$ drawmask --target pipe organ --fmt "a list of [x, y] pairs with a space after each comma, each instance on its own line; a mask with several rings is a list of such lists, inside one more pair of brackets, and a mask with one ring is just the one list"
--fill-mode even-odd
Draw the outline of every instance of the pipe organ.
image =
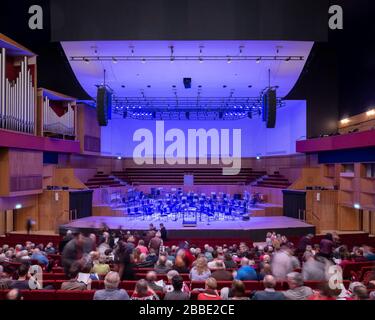
[[45, 132], [64, 135], [73, 136], [75, 135], [75, 112], [70, 102], [67, 103], [67, 111], [60, 117], [55, 113], [50, 104], [51, 100], [46, 95], [43, 99], [43, 131]]
[[33, 76], [29, 68], [29, 58], [25, 55], [19, 63], [20, 70], [14, 80], [9, 80], [6, 76], [6, 49], [1, 47], [0, 60], [0, 128], [10, 130], [34, 134], [35, 130], [36, 90], [33, 81]]

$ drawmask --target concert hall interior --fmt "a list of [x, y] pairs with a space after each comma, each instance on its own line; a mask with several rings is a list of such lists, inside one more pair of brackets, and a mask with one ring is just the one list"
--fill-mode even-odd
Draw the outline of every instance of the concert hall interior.
[[[96, 289], [104, 289], [103, 274], [80, 296], [64, 292], [56, 283], [66, 281], [70, 274], [57, 246], [69, 237], [83, 237], [97, 241], [98, 246], [112, 237], [116, 241], [145, 241], [162, 237], [163, 241], [156, 251], [186, 249], [199, 260], [199, 252], [220, 255], [233, 249], [233, 260], [240, 265], [248, 257], [234, 250], [233, 245], [247, 247], [260, 275], [264, 262], [259, 260], [286, 246], [304, 263], [305, 255], [298, 248], [304, 238], [314, 251], [327, 240], [349, 251], [362, 252], [362, 260], [351, 259], [344, 267], [344, 285], [352, 280], [363, 281], [367, 271], [373, 278], [368, 281], [368, 295], [375, 288], [373, 266], [375, 233], [375, 95], [363, 82], [375, 76], [375, 69], [366, 63], [373, 57], [356, 55], [347, 40], [355, 37], [347, 30], [345, 40], [330, 31], [328, 42], [316, 36], [266, 37], [194, 39], [181, 37], [158, 39], [141, 32], [137, 38], [84, 37], [86, 31], [62, 34], [61, 29], [53, 25], [52, 34], [42, 34], [33, 40], [30, 29], [22, 35], [8, 27], [0, 35], [0, 275], [7, 264], [17, 268], [28, 257], [43, 268], [43, 275], [51, 293], [23, 293], [25, 299], [92, 299]], [[139, 267], [130, 283], [120, 271], [122, 288], [132, 295], [136, 282], [155, 266]], [[48, 262], [41, 262], [31, 244], [53, 242], [54, 252], [40, 248]], [[247, 296], [254, 297], [254, 291], [263, 289], [262, 278], [245, 284]], [[181, 273], [193, 292], [194, 282], [188, 270]], [[278, 279], [276, 292], [288, 289], [287, 279]], [[348, 66], [355, 62], [363, 73], [363, 79]], [[0, 288], [0, 299], [6, 299], [8, 291]], [[340, 259], [331, 250], [324, 258]], [[259, 258], [254, 251], [270, 247]], [[318, 289], [318, 281], [310, 280], [311, 289]], [[302, 263], [292, 270], [302, 274]], [[199, 293], [192, 293], [189, 299], [197, 299]], [[113, 242], [107, 249], [116, 251]]]

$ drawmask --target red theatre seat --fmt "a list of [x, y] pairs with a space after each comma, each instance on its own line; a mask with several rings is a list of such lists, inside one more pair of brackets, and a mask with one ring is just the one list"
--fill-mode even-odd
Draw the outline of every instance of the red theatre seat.
[[57, 290], [56, 292], [56, 296], [57, 300], [93, 300], [93, 297], [95, 293], [95, 290], [84, 290], [80, 291], [80, 290], [75, 291], [71, 290]]
[[21, 293], [25, 301], [26, 300], [56, 300], [56, 297], [55, 290], [21, 290]]
[[64, 274], [66, 273], [43, 273], [43, 280], [63, 280], [68, 279], [66, 275]]

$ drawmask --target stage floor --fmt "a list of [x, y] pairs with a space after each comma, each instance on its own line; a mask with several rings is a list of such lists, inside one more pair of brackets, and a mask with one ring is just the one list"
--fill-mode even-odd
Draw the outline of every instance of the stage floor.
[[177, 238], [179, 239], [184, 238], [232, 238], [251, 239], [255, 241], [264, 241], [267, 232], [272, 231], [288, 236], [300, 236], [309, 233], [315, 233], [315, 226], [306, 223], [297, 219], [282, 216], [272, 217], [251, 217], [249, 221], [236, 220], [214, 221], [210, 221], [208, 225], [207, 221], [198, 222], [196, 227], [186, 227], [182, 225], [182, 221], [141, 220], [125, 217], [107, 217], [93, 216], [75, 220], [67, 224], [60, 226], [60, 233], [64, 234], [68, 229], [72, 229], [90, 232], [100, 229], [105, 223], [110, 229], [117, 230], [122, 229], [126, 231], [140, 231], [147, 230], [151, 222], [158, 228], [161, 221], [168, 230], [168, 236], [170, 239]]

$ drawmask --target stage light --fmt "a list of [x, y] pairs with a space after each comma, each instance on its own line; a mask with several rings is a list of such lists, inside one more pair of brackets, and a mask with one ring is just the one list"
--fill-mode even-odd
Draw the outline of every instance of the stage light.
[[367, 117], [368, 116], [374, 116], [375, 114], [375, 109], [373, 109], [366, 112]]
[[141, 63], [144, 64], [146, 63], [146, 59], [144, 58], [142, 58]]
[[342, 125], [343, 124], [347, 124], [351, 121], [347, 118], [343, 119], [340, 121]]
[[357, 203], [355, 203], [354, 206], [355, 209], [361, 209], [361, 205]]
[[203, 63], [203, 60], [200, 56], [199, 61], [199, 63]]
[[83, 59], [86, 64], [89, 64], [90, 60], [89, 59], [85, 57], [84, 59]]
[[170, 59], [170, 63], [173, 63], [174, 61], [174, 57], [171, 57]]
[[112, 57], [112, 62], [115, 64], [118, 62], [116, 58], [114, 57]]
[[289, 62], [291, 59], [291, 57], [289, 57], [284, 60], [287, 62]]
[[22, 208], [22, 204], [19, 204], [19, 203], [15, 205], [15, 209], [21, 209]]
[[120, 156], [117, 157], [118, 160], [122, 160], [122, 157]]
[[230, 57], [229, 57], [227, 61], [227, 62], [229, 65], [232, 61]]
[[256, 61], [257, 65], [258, 64], [261, 62], [261, 58], [257, 58]]
[[256, 160], [260, 160], [262, 158], [260, 156], [256, 156]]

